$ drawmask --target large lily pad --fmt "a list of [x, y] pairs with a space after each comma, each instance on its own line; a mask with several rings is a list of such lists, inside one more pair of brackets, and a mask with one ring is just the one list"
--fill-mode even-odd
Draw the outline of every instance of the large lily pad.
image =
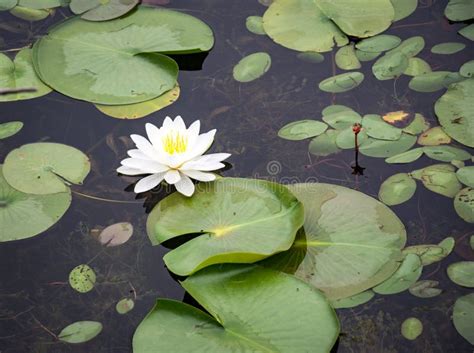
[[27, 194], [19, 191], [10, 186], [3, 177], [2, 167], [0, 164], [0, 242], [16, 240], [32, 237], [45, 231], [57, 222], [69, 208], [71, 201], [71, 196], [69, 191], [50, 195], [37, 195]]
[[406, 233], [403, 225], [398, 218], [389, 208], [378, 201], [360, 192], [336, 185], [316, 183], [290, 185], [289, 188], [304, 205], [305, 215], [304, 231], [300, 231], [295, 242], [290, 250], [272, 257], [264, 264], [293, 274], [323, 291], [332, 300], [348, 297], [364, 291], [387, 279], [397, 268], [402, 258], [401, 250], [406, 240]]
[[459, 334], [465, 338], [470, 344], [474, 345], [474, 330], [472, 329], [474, 326], [474, 293], [472, 293], [459, 298], [458, 298], [455, 303], [453, 310], [453, 322], [455, 327]]
[[409, 200], [414, 194], [416, 190], [416, 181], [412, 178], [406, 173], [398, 173], [386, 179], [382, 184], [379, 191], [379, 199], [387, 205], [395, 205], [403, 203]]
[[279, 137], [290, 140], [302, 140], [308, 138], [314, 137], [320, 135], [326, 131], [328, 127], [325, 123], [315, 120], [300, 120], [288, 124], [284, 126], [279, 130], [278, 135]]
[[258, 52], [249, 55], [241, 59], [233, 69], [233, 76], [236, 81], [243, 82], [250, 82], [264, 75], [269, 69], [271, 65], [271, 59], [270, 55], [264, 52]]
[[171, 300], [159, 299], [155, 306], [138, 327], [133, 338], [133, 353], [174, 352], [172, 353], [204, 353], [215, 352], [238, 353], [270, 352], [291, 353], [328, 353], [339, 335], [339, 324], [335, 313], [322, 293], [292, 276], [256, 266], [217, 265], [199, 272], [181, 284], [210, 314], [189, 305]]
[[474, 147], [474, 78], [470, 78], [458, 83], [452, 84], [447, 91], [435, 104], [435, 111], [441, 125], [446, 133], [459, 142], [470, 147]]
[[454, 200], [454, 207], [459, 216], [465, 220], [465, 221], [470, 223], [474, 223], [474, 188], [468, 187], [461, 190], [455, 195]]
[[51, 92], [51, 88], [47, 87], [38, 77], [35, 72], [33, 67], [31, 55], [31, 49], [23, 49], [17, 53], [17, 54], [13, 62], [6, 54], [0, 53], [0, 87], [6, 89], [11, 89], [32, 88], [36, 90], [35, 92], [24, 92], [4, 95], [0, 95], [0, 102], [10, 101], [23, 100], [39, 97], [47, 94]]
[[71, 11], [76, 14], [81, 16], [82, 19], [92, 21], [105, 21], [117, 18], [124, 15], [129, 12], [139, 4], [139, 0], [105, 0], [107, 1], [99, 0], [71, 0], [70, 7]]
[[360, 72], [349, 72], [337, 75], [328, 78], [324, 80], [319, 83], [319, 88], [323, 91], [333, 93], [339, 93], [348, 91], [360, 85], [364, 79], [364, 74]]
[[448, 277], [455, 283], [461, 286], [467, 287], [471, 288], [474, 287], [474, 261], [462, 261], [460, 262], [453, 263], [448, 266], [447, 271]]
[[212, 31], [207, 25], [195, 17], [171, 10], [148, 7], [139, 7], [137, 11], [119, 20], [100, 22], [83, 21], [77, 16], [63, 22], [52, 29], [48, 35], [42, 38], [35, 44], [33, 58], [36, 70], [43, 81], [58, 91], [71, 97], [101, 104], [118, 105], [137, 103], [150, 100], [159, 96], [175, 86], [179, 67], [172, 59], [159, 53], [187, 54], [210, 50], [214, 41]]
[[297, 231], [303, 223], [303, 207], [287, 188], [281, 185], [261, 180], [233, 178], [225, 178], [198, 186], [193, 198], [187, 198], [176, 192], [160, 201], [150, 214], [147, 223], [147, 231], [152, 243], [155, 245], [176, 237], [192, 233], [200, 233], [200, 235], [166, 254], [163, 259], [170, 270], [178, 275], [189, 275], [204, 267], [217, 263], [231, 262], [236, 263], [252, 263], [289, 248], [293, 242]]
[[423, 267], [419, 256], [414, 254], [407, 254], [401, 265], [393, 275], [385, 281], [380, 284], [376, 286], [372, 289], [375, 293], [386, 295], [399, 293], [404, 291], [410, 287], [418, 280], [421, 275]]
[[67, 191], [70, 184], [82, 184], [90, 170], [90, 161], [86, 155], [74, 147], [56, 143], [34, 143], [24, 145], [10, 152], [5, 159], [3, 170], [4, 176], [8, 183], [16, 189], [25, 193], [38, 194], [49, 194]]

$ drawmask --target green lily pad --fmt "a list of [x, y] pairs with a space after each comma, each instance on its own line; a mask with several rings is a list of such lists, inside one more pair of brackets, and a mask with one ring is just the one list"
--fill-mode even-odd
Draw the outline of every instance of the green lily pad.
[[406, 235], [403, 224], [389, 208], [378, 201], [360, 192], [336, 185], [318, 183], [293, 184], [289, 188], [304, 205], [305, 217], [304, 231], [300, 231], [295, 242], [290, 250], [267, 259], [263, 264], [293, 274], [323, 291], [330, 300], [349, 297], [364, 291], [385, 280], [396, 270], [402, 257], [400, 249], [404, 246]]
[[42, 20], [46, 18], [51, 15], [54, 11], [55, 10], [45, 9], [32, 9], [27, 7], [17, 6], [10, 10], [10, 13], [14, 16], [23, 20], [33, 22]]
[[449, 0], [449, 2], [445, 9], [444, 13], [447, 18], [452, 21], [465, 21], [474, 18], [474, 3], [470, 0]]
[[349, 72], [330, 77], [324, 80], [319, 83], [319, 88], [323, 91], [333, 93], [339, 93], [348, 91], [360, 85], [364, 79], [364, 74], [360, 72]]
[[96, 275], [92, 268], [85, 264], [81, 264], [72, 269], [69, 275], [69, 283], [72, 288], [77, 291], [81, 293], [86, 293], [92, 290], [96, 282]]
[[392, 35], [383, 34], [372, 37], [364, 39], [357, 43], [355, 47], [360, 50], [366, 52], [374, 53], [378, 53], [392, 49], [396, 47], [401, 43], [401, 39], [399, 37]]
[[451, 139], [444, 131], [441, 127], [437, 126], [427, 130], [422, 134], [419, 136], [418, 141], [417, 139], [418, 144], [425, 146], [437, 146], [443, 144], [447, 144], [451, 143]]
[[371, 61], [380, 56], [382, 52], [367, 52], [357, 49], [355, 52], [355, 54], [359, 61], [364, 62]]
[[414, 57], [408, 59], [408, 66], [404, 72], [402, 72], [406, 75], [411, 76], [416, 76], [432, 72], [430, 65], [425, 61], [424, 60], [419, 58]]
[[420, 36], [414, 36], [404, 40], [403, 40], [401, 44], [397, 47], [387, 52], [387, 54], [390, 54], [396, 52], [400, 52], [404, 54], [409, 58], [414, 57], [420, 53], [423, 49], [425, 45], [424, 37]]
[[418, 280], [421, 275], [423, 267], [419, 256], [414, 254], [407, 254], [405, 258], [400, 266], [393, 275], [383, 282], [371, 289], [376, 293], [386, 295], [394, 294], [399, 293], [404, 291], [410, 287]]
[[374, 296], [375, 295], [373, 291], [369, 290], [362, 292], [350, 297], [335, 300], [331, 301], [331, 305], [336, 309], [351, 308], [364, 304], [371, 300]]
[[409, 340], [414, 340], [420, 336], [422, 334], [423, 330], [423, 325], [421, 321], [417, 318], [413, 317], [411, 317], [403, 321], [401, 326], [401, 330], [402, 336]]
[[[166, 254], [164, 258], [165, 263], [172, 272], [181, 275], [189, 275], [204, 267], [217, 263], [231, 262], [236, 263], [252, 263], [289, 248], [293, 242], [297, 231], [303, 223], [303, 211], [301, 203], [284, 186], [262, 180], [233, 178], [225, 178], [199, 186], [191, 199], [176, 192], [160, 201], [150, 214], [147, 223], [147, 231], [153, 246], [173, 238], [192, 233], [200, 233], [200, 235]], [[256, 242], [254, 237], [258, 234], [260, 240]]]
[[462, 261], [450, 264], [447, 269], [447, 273], [450, 280], [459, 285], [465, 287], [474, 288], [474, 261]]
[[447, 55], [456, 53], [464, 49], [466, 46], [465, 44], [457, 42], [447, 42], [445, 43], [441, 43], [436, 45], [431, 48], [431, 52], [435, 54], [442, 54]]
[[[339, 148], [344, 149], [355, 149], [355, 135], [351, 127], [346, 129], [339, 132], [336, 137], [336, 144]], [[366, 132], [363, 129], [358, 135], [357, 139], [359, 140], [357, 142], [359, 147], [364, 146], [364, 144], [368, 142], [369, 138]]]
[[324, 56], [321, 54], [317, 52], [307, 51], [309, 52], [305, 52], [299, 53], [297, 54], [297, 58], [301, 60], [309, 63], [316, 64], [320, 63], [324, 61]]
[[68, 0], [18, 0], [18, 5], [20, 6], [29, 8], [34, 9], [49, 9], [64, 6], [67, 1]]
[[474, 250], [474, 235], [472, 235], [471, 234], [469, 243], [472, 250]]
[[360, 124], [362, 120], [361, 116], [356, 112], [350, 109], [343, 109], [348, 107], [334, 105], [334, 106], [326, 107], [322, 113], [323, 115], [322, 120], [326, 123], [333, 128], [337, 130], [344, 130], [350, 128], [355, 124], [358, 123]]
[[339, 131], [330, 129], [318, 136], [311, 140], [308, 148], [310, 153], [317, 156], [327, 156], [336, 153], [340, 152], [340, 150], [336, 143], [336, 139]]
[[0, 0], [0, 11], [4, 11], [9, 10], [13, 8], [18, 5], [18, 0]]
[[439, 247], [440, 245], [443, 249], [446, 256], [450, 254], [454, 248], [455, 244], [456, 243], [454, 238], [452, 237], [447, 237], [438, 244]]
[[19, 121], [10, 121], [12, 122], [1, 123], [0, 126], [0, 140], [3, 139], [13, 136], [21, 130], [23, 126], [23, 122]]
[[463, 167], [458, 169], [456, 173], [457, 176], [460, 182], [470, 187], [474, 187], [474, 166], [466, 166], [468, 167]]
[[[457, 168], [463, 168], [465, 166], [465, 162], [464, 161], [456, 160], [452, 160], [450, 163]], [[459, 180], [459, 177], [458, 178]]]
[[380, 115], [374, 114], [368, 114], [363, 117], [362, 121], [362, 125], [368, 136], [376, 139], [389, 140], [396, 141], [394, 140], [399, 140], [402, 134], [402, 130], [385, 122]]
[[454, 207], [459, 216], [467, 222], [474, 223], [474, 188], [468, 187], [459, 191], [459, 193], [455, 195], [454, 200]]
[[474, 345], [474, 330], [471, 329], [474, 327], [474, 292], [457, 299], [454, 305], [452, 319], [453, 317], [453, 323], [458, 333], [467, 340], [470, 344]]
[[[189, 352], [213, 352], [242, 353], [265, 352], [298, 353], [310, 352], [325, 353], [330, 351], [339, 334], [339, 324], [335, 313], [322, 293], [292, 276], [256, 266], [223, 265], [210, 267], [190, 277], [182, 283], [184, 289], [200, 303], [210, 314], [189, 305], [171, 300], [159, 299], [152, 310], [139, 325], [133, 337], [133, 353], [168, 352], [180, 353]], [[267, 297], [262, 293], [273, 293]]]
[[474, 41], [474, 24], [467, 25], [469, 26], [464, 27], [457, 32], [460, 34], [467, 39]]
[[423, 149], [421, 148], [414, 148], [414, 149], [395, 155], [386, 159], [385, 162], [389, 163], [390, 164], [399, 164], [410, 163], [420, 158], [423, 154]]
[[407, 17], [413, 13], [416, 9], [418, 4], [418, 0], [391, 0], [393, 6], [395, 11], [394, 20], [394, 21], [398, 21]]
[[423, 148], [424, 153], [430, 158], [440, 161], [446, 162], [450, 162], [453, 160], [460, 160], [462, 161], [471, 159], [471, 155], [467, 151], [451, 146], [428, 146]]
[[381, 57], [376, 61], [372, 67], [372, 71], [375, 77], [379, 80], [386, 80], [393, 79], [397, 77], [402, 75], [408, 67], [409, 61], [409, 57], [401, 51], [396, 51], [392, 53], [388, 53]]
[[260, 16], [248, 16], [246, 20], [246, 28], [251, 32], [258, 35], [266, 35], [265, 31], [263, 27], [263, 18]]
[[147, 116], [172, 104], [179, 98], [180, 93], [180, 89], [177, 84], [173, 89], [165, 93], [158, 97], [148, 101], [125, 105], [107, 105], [95, 104], [96, 108], [103, 113], [111, 117], [119, 119], [138, 119]]
[[468, 78], [474, 77], [474, 60], [470, 60], [462, 65], [460, 68], [459, 72], [461, 76]]
[[398, 173], [387, 178], [381, 185], [378, 196], [381, 201], [385, 204], [391, 206], [400, 204], [405, 202], [409, 200], [414, 194], [416, 190], [416, 183], [414, 179], [410, 177], [407, 173]]
[[446, 133], [455, 140], [470, 147], [474, 147], [474, 77], [455, 84], [451, 85], [443, 96], [439, 98], [435, 105], [435, 111], [441, 125]]
[[413, 295], [420, 298], [431, 298], [436, 296], [442, 293], [442, 290], [438, 288], [435, 288], [439, 285], [439, 281], [429, 280], [421, 280], [412, 285], [409, 289], [409, 292]]
[[128, 13], [138, 5], [139, 0], [105, 0], [107, 1], [99, 0], [71, 0], [70, 4], [70, 8], [73, 13], [77, 15], [81, 15], [82, 19], [90, 21], [105, 21], [114, 19], [122, 16]]
[[454, 247], [454, 240], [452, 237], [448, 237], [438, 244], [437, 245], [431, 244], [414, 245], [403, 249], [403, 254], [415, 254], [419, 256], [421, 260], [422, 265], [425, 266], [441, 261], [451, 253]]
[[415, 91], [424, 93], [429, 92], [434, 92], [447, 87], [447, 84], [451, 82], [451, 78], [453, 73], [446, 71], [434, 71], [428, 73], [419, 75], [412, 78], [409, 83], [409, 88]]
[[338, 67], [343, 70], [352, 70], [361, 68], [361, 64], [355, 54], [354, 46], [351, 43], [338, 49], [335, 55], [335, 62]]
[[90, 321], [79, 321], [65, 327], [58, 335], [58, 339], [64, 342], [76, 344], [79, 343], [83, 343], [91, 340], [97, 336], [101, 332], [103, 327], [100, 322]]
[[264, 52], [258, 52], [249, 55], [240, 60], [237, 64], [233, 69], [233, 76], [236, 81], [243, 82], [250, 82], [263, 76], [269, 69], [271, 65], [271, 56]]
[[326, 131], [328, 127], [325, 123], [319, 121], [313, 120], [300, 120], [288, 124], [281, 128], [278, 133], [279, 137], [289, 140], [301, 140], [313, 137], [320, 135]]
[[71, 196], [69, 190], [66, 192], [48, 195], [38, 195], [26, 194], [15, 189], [8, 184], [4, 178], [2, 171], [3, 167], [0, 164], [0, 242], [29, 238], [43, 232], [52, 226], [62, 217], [69, 207], [71, 202]]
[[[451, 170], [447, 167], [453, 167], [450, 165], [437, 164], [426, 167], [420, 170], [420, 179], [425, 187], [430, 190], [436, 193], [452, 198], [461, 190], [462, 186], [459, 182], [454, 171], [454, 166]], [[412, 171], [411, 176], [416, 177]]]
[[56, 143], [33, 143], [24, 145], [19, 148], [12, 150], [5, 159], [3, 169], [4, 177], [11, 186], [20, 191], [33, 194], [49, 194], [68, 191], [70, 184], [82, 184], [90, 170], [90, 162], [88, 158], [85, 154], [73, 147]]
[[161, 53], [185, 54], [207, 51], [212, 48], [214, 41], [212, 31], [205, 23], [190, 15], [166, 9], [142, 6], [131, 14], [121, 19], [102, 22], [93, 22], [85, 21], [78, 17], [74, 17], [59, 24], [37, 42], [33, 49], [33, 59], [36, 70], [42, 80], [54, 89], [68, 96], [100, 104], [121, 105], [147, 101], [155, 98], [175, 87], [178, 67], [175, 61]]
[[116, 305], [116, 311], [120, 314], [122, 315], [127, 313], [134, 309], [135, 303], [132, 299], [128, 298], [122, 298]]
[[51, 92], [51, 89], [44, 84], [38, 77], [35, 72], [33, 67], [31, 55], [31, 49], [22, 49], [17, 54], [13, 61], [3, 53], [0, 53], [0, 87], [6, 89], [33, 88], [37, 90], [34, 92], [28, 92], [0, 95], [0, 102], [10, 101], [23, 100], [39, 97], [47, 94]]
[[417, 135], [429, 129], [430, 128], [430, 124], [429, 122], [422, 114], [416, 113], [414, 118], [412, 122], [407, 126], [403, 128], [403, 132], [413, 135]]
[[396, 141], [370, 139], [360, 146], [360, 152], [364, 155], [371, 157], [380, 158], [385, 158], [394, 156], [406, 151], [410, 149], [416, 142], [416, 137], [408, 134], [402, 133], [400, 139]]

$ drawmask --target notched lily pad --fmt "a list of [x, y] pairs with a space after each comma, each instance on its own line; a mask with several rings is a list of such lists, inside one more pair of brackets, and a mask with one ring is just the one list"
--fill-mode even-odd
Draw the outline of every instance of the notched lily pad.
[[354, 46], [351, 43], [338, 49], [335, 55], [335, 62], [338, 67], [343, 70], [353, 70], [361, 68], [361, 64], [355, 54]]
[[416, 190], [416, 181], [412, 178], [406, 173], [398, 173], [387, 178], [381, 185], [379, 192], [379, 199], [384, 203], [389, 206], [396, 205], [403, 203], [409, 200], [414, 194]]
[[323, 91], [333, 93], [339, 93], [348, 91], [360, 85], [364, 79], [364, 74], [360, 72], [349, 72], [330, 77], [324, 80], [319, 83], [319, 88]]
[[313, 137], [320, 135], [326, 131], [328, 127], [325, 123], [319, 121], [313, 120], [300, 120], [288, 124], [281, 128], [278, 133], [279, 137], [289, 140], [301, 140]]
[[412, 76], [416, 76], [432, 72], [430, 65], [425, 61], [423, 59], [417, 58], [409, 58], [408, 62], [408, 66], [404, 72], [405, 75]]

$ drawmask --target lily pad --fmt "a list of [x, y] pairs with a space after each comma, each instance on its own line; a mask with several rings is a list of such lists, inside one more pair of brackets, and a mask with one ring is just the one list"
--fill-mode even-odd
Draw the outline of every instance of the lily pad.
[[349, 72], [330, 77], [324, 80], [319, 83], [319, 88], [323, 91], [333, 93], [339, 93], [348, 91], [360, 85], [364, 79], [364, 74], [360, 72]]
[[423, 267], [419, 256], [414, 254], [407, 254], [405, 258], [400, 266], [392, 276], [380, 284], [371, 289], [377, 294], [387, 295], [399, 293], [404, 291], [414, 284], [418, 280], [421, 275]]
[[416, 181], [412, 178], [406, 173], [398, 173], [387, 178], [381, 185], [378, 196], [381, 201], [385, 204], [391, 206], [400, 204], [405, 202], [409, 200], [414, 194], [416, 190]]
[[435, 111], [441, 125], [446, 133], [454, 139], [459, 142], [470, 147], [474, 147], [474, 77], [455, 84], [451, 85], [443, 96], [439, 98], [435, 105]]
[[403, 321], [401, 326], [401, 330], [402, 336], [409, 340], [414, 340], [420, 336], [422, 334], [423, 330], [423, 325], [421, 321], [417, 318], [413, 317], [411, 317]]
[[[164, 255], [165, 264], [173, 272], [180, 275], [189, 275], [204, 267], [217, 263], [231, 262], [236, 263], [252, 263], [289, 248], [293, 242], [297, 231], [303, 223], [303, 211], [301, 203], [284, 186], [262, 180], [233, 178], [224, 178], [213, 182], [198, 185], [195, 193], [191, 199], [178, 193], [174, 193], [160, 201], [150, 214], [147, 221], [147, 231], [153, 245], [187, 234], [200, 233], [200, 235]], [[260, 241], [255, 241], [257, 235]]]
[[0, 140], [3, 139], [13, 136], [21, 130], [23, 126], [23, 122], [19, 121], [10, 121], [12, 122], [1, 123], [0, 126]]
[[297, 58], [301, 60], [309, 63], [316, 64], [320, 63], [324, 61], [324, 56], [321, 54], [317, 52], [313, 52], [309, 51], [308, 52], [304, 52], [300, 53], [297, 54]]
[[419, 75], [412, 78], [409, 83], [409, 88], [415, 91], [424, 93], [429, 92], [434, 92], [446, 87], [446, 80], [448, 76], [453, 73], [446, 71], [435, 71]]
[[31, 56], [32, 52], [31, 49], [22, 49], [17, 54], [13, 61], [3, 53], [0, 53], [0, 87], [6, 89], [32, 88], [36, 90], [35, 92], [28, 92], [0, 95], [0, 102], [22, 100], [35, 98], [46, 95], [51, 92], [51, 88], [47, 87], [38, 77], [34, 70]]
[[58, 7], [63, 6], [69, 1], [67, 0], [18, 0], [18, 5], [20, 6], [29, 8], [34, 9], [49, 9]]
[[135, 303], [132, 299], [128, 298], [123, 298], [125, 299], [121, 299], [116, 305], [116, 311], [120, 314], [125, 314], [134, 309]]
[[416, 76], [432, 72], [430, 65], [425, 61], [424, 60], [419, 58], [414, 57], [408, 59], [408, 66], [404, 72], [402, 72], [406, 75], [411, 76]]
[[263, 27], [263, 18], [260, 16], [248, 16], [246, 20], [246, 28], [251, 32], [258, 35], [266, 35], [265, 31]]
[[18, 0], [0, 0], [0, 11], [4, 11], [9, 10], [13, 8], [18, 5]]
[[426, 244], [410, 246], [402, 250], [404, 254], [415, 254], [419, 256], [421, 260], [422, 265], [425, 266], [441, 261], [451, 253], [454, 246], [454, 240], [452, 237], [448, 237], [438, 244]]
[[451, 139], [444, 131], [441, 127], [437, 126], [427, 130], [417, 138], [419, 139], [417, 140], [418, 144], [425, 146], [437, 146], [443, 144], [447, 144], [451, 143]]
[[418, 178], [416, 175], [419, 172], [420, 176], [419, 178], [427, 189], [444, 196], [453, 198], [457, 193], [461, 190], [462, 186], [459, 182], [454, 171], [454, 167], [450, 165], [439, 164], [435, 164], [422, 169], [419, 171], [412, 172], [411, 175], [416, 178]]
[[86, 293], [92, 290], [96, 282], [96, 275], [92, 268], [86, 264], [82, 264], [77, 266], [72, 270], [69, 275], [69, 283], [72, 288], [77, 291], [81, 293]]
[[372, 71], [375, 77], [379, 80], [386, 80], [393, 79], [400, 76], [405, 72], [408, 67], [409, 61], [409, 57], [402, 52], [396, 51], [392, 53], [388, 53], [381, 57], [376, 61], [372, 67]]
[[435, 288], [439, 285], [439, 281], [429, 280], [421, 280], [412, 285], [409, 289], [409, 292], [413, 295], [420, 298], [431, 298], [436, 296], [442, 293], [442, 290], [438, 288]]
[[445, 43], [441, 43], [436, 45], [431, 48], [431, 52], [435, 54], [442, 54], [447, 55], [456, 53], [464, 49], [467, 46], [463, 43], [455, 42], [447, 42]]
[[335, 62], [338, 67], [343, 70], [352, 70], [361, 68], [361, 64], [355, 54], [354, 46], [351, 43], [338, 49], [335, 55]]
[[424, 37], [420, 36], [414, 36], [407, 39], [403, 40], [401, 44], [397, 47], [387, 52], [387, 54], [390, 54], [396, 52], [400, 52], [404, 54], [409, 58], [414, 57], [420, 53], [423, 49], [425, 45]]
[[318, 136], [311, 140], [308, 148], [310, 153], [317, 156], [327, 156], [336, 153], [340, 152], [340, 150], [336, 143], [336, 139], [339, 132], [331, 129]]
[[394, 21], [398, 21], [407, 17], [413, 13], [416, 9], [418, 4], [418, 0], [391, 0], [393, 6], [395, 11], [394, 20]]
[[459, 285], [465, 287], [474, 288], [474, 261], [462, 261], [450, 264], [447, 269], [447, 273], [450, 280]]
[[424, 153], [430, 158], [440, 161], [446, 162], [450, 162], [453, 160], [460, 160], [462, 161], [471, 159], [471, 155], [467, 151], [451, 146], [428, 146], [423, 148]]
[[401, 110], [402, 111], [397, 111], [389, 112], [383, 115], [382, 118], [384, 121], [396, 127], [403, 128], [407, 127], [415, 118], [415, 115], [409, 112], [408, 112]]
[[98, 239], [100, 243], [108, 247], [112, 247], [124, 244], [126, 242], [130, 239], [133, 233], [133, 227], [131, 223], [125, 222], [119, 222], [121, 223], [116, 223], [107, 227], [99, 234]]
[[23, 192], [33, 194], [49, 194], [68, 191], [70, 184], [82, 184], [90, 170], [90, 162], [86, 155], [74, 147], [55, 143], [33, 143], [24, 145], [19, 148], [12, 150], [5, 159], [3, 169], [4, 177], [9, 184], [16, 189]]
[[467, 25], [469, 26], [464, 27], [457, 32], [460, 34], [467, 39], [474, 41], [474, 24]]
[[422, 114], [416, 113], [414, 118], [412, 122], [407, 126], [403, 128], [403, 132], [413, 135], [417, 135], [429, 129], [430, 128], [430, 124], [429, 122]]
[[408, 134], [403, 133], [398, 141], [380, 140], [370, 138], [368, 141], [361, 145], [360, 149], [359, 149], [361, 153], [369, 157], [382, 158], [392, 157], [408, 150], [416, 143], [416, 137]]
[[474, 332], [472, 329], [474, 326], [474, 293], [472, 293], [459, 298], [458, 298], [455, 303], [453, 310], [453, 323], [458, 333], [467, 340], [470, 344], [474, 345]]
[[421, 148], [414, 148], [414, 149], [395, 155], [386, 159], [385, 162], [389, 163], [390, 164], [399, 164], [410, 163], [420, 158], [423, 154], [423, 149]]
[[79, 321], [65, 327], [58, 335], [58, 339], [64, 342], [76, 344], [79, 343], [83, 343], [91, 340], [97, 336], [101, 332], [103, 327], [100, 322], [90, 321]]
[[328, 127], [325, 123], [319, 121], [313, 120], [300, 120], [288, 124], [281, 128], [278, 133], [279, 137], [289, 140], [301, 140], [313, 137], [320, 135], [326, 131]]
[[[339, 334], [339, 324], [335, 313], [322, 293], [292, 276], [256, 266], [223, 265], [210, 267], [190, 277], [182, 283], [184, 289], [200, 303], [210, 314], [184, 303], [160, 298], [152, 310], [139, 325], [133, 337], [133, 353], [170, 352], [176, 353], [195, 352], [216, 352], [241, 353], [264, 352], [299, 353], [310, 352], [325, 353], [330, 351]], [[273, 293], [269, 297], [263, 293]]]
[[462, 65], [460, 68], [459, 72], [461, 76], [469, 78], [474, 77], [474, 60], [470, 60]]
[[368, 289], [390, 277], [397, 268], [402, 257], [400, 249], [404, 246], [406, 239], [405, 227], [390, 209], [378, 201], [360, 192], [336, 185], [320, 183], [293, 184], [289, 188], [304, 205], [305, 217], [304, 231], [300, 231], [295, 242], [290, 250], [267, 259], [263, 264], [295, 275], [315, 287], [323, 291], [331, 301], [352, 296]]
[[89, 22], [76, 17], [66, 20], [55, 27], [35, 44], [33, 51], [33, 57], [35, 68], [42, 80], [54, 89], [71, 97], [101, 104], [120, 105], [149, 101], [174, 88], [178, 71], [178, 67], [175, 61], [161, 53], [187, 54], [207, 51], [212, 48], [214, 41], [212, 31], [205, 23], [190, 15], [166, 9], [142, 6], [131, 14], [121, 19], [102, 22]]
[[158, 97], [148, 101], [126, 105], [107, 105], [95, 104], [96, 108], [108, 116], [120, 119], [138, 119], [147, 116], [172, 104], [179, 98], [180, 93], [180, 89], [177, 84], [173, 89], [165, 93]]
[[467, 222], [474, 223], [474, 188], [469, 187], [462, 189], [459, 193], [455, 195], [454, 200], [454, 207], [459, 216]]
[[344, 130], [350, 128], [357, 123], [361, 123], [362, 119], [360, 115], [356, 112], [350, 109], [343, 109], [348, 107], [334, 105], [334, 106], [326, 107], [322, 113], [323, 115], [322, 120], [326, 123], [333, 128], [337, 130]]
[[368, 290], [366, 291], [365, 291], [350, 297], [339, 299], [332, 301], [331, 300], [331, 305], [336, 309], [351, 308], [364, 304], [371, 300], [374, 296], [375, 295], [373, 291], [369, 290]]
[[468, 167], [463, 167], [457, 170], [456, 174], [460, 182], [470, 187], [474, 187], [474, 166], [466, 166]]
[[105, 0], [107, 1], [99, 0], [71, 0], [70, 4], [70, 8], [73, 13], [77, 15], [81, 15], [82, 19], [90, 21], [105, 21], [114, 19], [122, 16], [128, 13], [138, 5], [139, 0]]
[[263, 76], [269, 69], [271, 65], [271, 56], [264, 52], [258, 52], [249, 55], [240, 60], [237, 64], [233, 69], [233, 76], [236, 81], [243, 82], [250, 82]]
[[[337, 134], [336, 139], [336, 143], [339, 148], [344, 149], [355, 149], [355, 135], [351, 127], [346, 129], [341, 131]], [[368, 143], [369, 138], [366, 132], [363, 129], [358, 135], [358, 140], [357, 142], [359, 147], [365, 145], [363, 144]]]
[[401, 43], [401, 39], [399, 37], [392, 35], [382, 34], [373, 37], [364, 39], [357, 43], [355, 46], [358, 49], [365, 52], [378, 53], [392, 49], [396, 47]]
[[449, 1], [445, 9], [444, 13], [447, 18], [452, 21], [465, 21], [474, 18], [474, 3], [470, 0], [449, 0]]
[[402, 134], [402, 130], [385, 122], [380, 115], [374, 114], [368, 114], [363, 117], [362, 121], [362, 125], [368, 136], [376, 139], [389, 140], [396, 141], [394, 140], [399, 140]]
[[69, 191], [50, 195], [37, 195], [27, 194], [19, 191], [10, 186], [3, 177], [2, 168], [0, 164], [0, 242], [18, 240], [32, 237], [43, 232], [52, 226], [62, 217], [69, 207], [71, 202], [71, 196]]
[[55, 10], [45, 9], [34, 9], [26, 7], [18, 6], [16, 6], [10, 10], [10, 13], [14, 16], [23, 20], [32, 22], [39, 21], [40, 21], [46, 18], [51, 15], [54, 11]]
[[367, 52], [357, 49], [355, 52], [355, 54], [359, 61], [364, 62], [371, 61], [381, 55], [381, 52]]

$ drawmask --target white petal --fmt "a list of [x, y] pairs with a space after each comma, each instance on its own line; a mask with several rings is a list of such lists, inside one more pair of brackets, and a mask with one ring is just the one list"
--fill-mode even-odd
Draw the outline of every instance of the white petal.
[[183, 133], [186, 129], [186, 126], [181, 116], [177, 115], [174, 121], [174, 129], [176, 130], [183, 131]]
[[182, 171], [182, 173], [186, 175], [192, 179], [205, 182], [212, 181], [216, 179], [216, 175], [212, 173], [205, 173], [200, 171], [194, 170], [188, 170], [186, 171]]
[[138, 149], [140, 150], [149, 157], [154, 159], [156, 155], [156, 151], [154, 149], [152, 144], [144, 137], [136, 134], [133, 134], [130, 136], [133, 141]]
[[147, 123], [145, 126], [148, 138], [152, 144], [155, 148], [159, 145], [161, 145], [161, 136], [160, 131], [158, 127], [150, 123]]
[[225, 165], [220, 162], [231, 155], [227, 153], [216, 153], [214, 154], [210, 154], [197, 157], [194, 159], [183, 164], [180, 168], [182, 170], [193, 170], [210, 171], [219, 169], [224, 167]]
[[169, 169], [168, 166], [162, 164], [157, 162], [157, 161], [148, 160], [133, 158], [127, 158], [120, 162], [123, 166], [136, 169], [140, 169], [141, 170], [145, 173], [158, 173], [165, 172]]
[[132, 158], [147, 160], [151, 160], [151, 158], [149, 157], [144, 153], [140, 150], [138, 149], [131, 149], [133, 150], [129, 150], [128, 149], [127, 154]]
[[167, 171], [164, 177], [165, 181], [169, 184], [174, 184], [180, 181], [181, 177], [179, 171], [172, 169], [168, 171]]
[[164, 175], [164, 173], [159, 173], [151, 175], [150, 175], [142, 179], [135, 185], [134, 190], [135, 193], [141, 193], [152, 189], [158, 185], [163, 179]]
[[188, 146], [188, 151], [186, 155], [187, 159], [192, 159], [203, 154], [209, 149], [213, 142], [216, 131], [215, 129], [212, 130], [204, 134], [199, 135], [196, 139], [196, 140], [192, 146]]
[[164, 120], [162, 126], [163, 127], [167, 129], [171, 128], [173, 125], [173, 121], [168, 115]]
[[117, 167], [117, 172], [124, 175], [130, 175], [132, 176], [146, 174], [141, 170], [122, 166], [118, 168]]
[[189, 127], [187, 131], [188, 137], [188, 146], [193, 146], [196, 140], [199, 135], [200, 129], [200, 121], [198, 120], [194, 121]]
[[184, 195], [189, 197], [190, 196], [194, 193], [195, 187], [193, 183], [190, 178], [184, 175], [183, 175], [180, 181], [175, 184], [174, 184], [178, 192], [179, 192]]

